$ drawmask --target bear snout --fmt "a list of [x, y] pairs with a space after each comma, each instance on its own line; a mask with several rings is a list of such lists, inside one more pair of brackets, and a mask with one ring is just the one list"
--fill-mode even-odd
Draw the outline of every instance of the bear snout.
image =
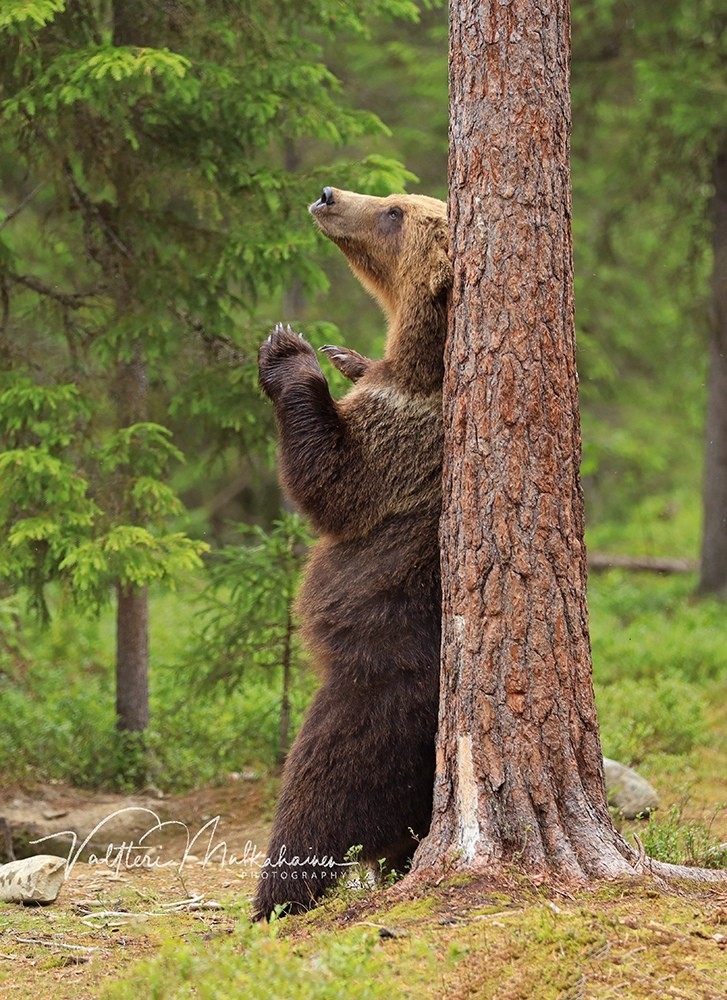
[[331, 206], [335, 204], [334, 193], [332, 187], [327, 186], [322, 189], [322, 192], [320, 198], [310, 206], [310, 211], [313, 212], [320, 208], [327, 206]]

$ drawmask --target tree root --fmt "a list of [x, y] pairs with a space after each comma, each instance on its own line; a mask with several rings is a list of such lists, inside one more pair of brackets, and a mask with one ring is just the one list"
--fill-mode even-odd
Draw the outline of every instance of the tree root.
[[637, 834], [632, 834], [638, 848], [638, 856], [633, 864], [634, 872], [638, 875], [650, 875], [655, 878], [665, 880], [682, 879], [704, 883], [727, 881], [727, 869], [708, 869], [658, 861], [646, 855], [644, 846]]
[[682, 879], [702, 883], [708, 883], [727, 882], [727, 870], [701, 868], [657, 861], [647, 856], [644, 860], [643, 872], [659, 879], [667, 880]]

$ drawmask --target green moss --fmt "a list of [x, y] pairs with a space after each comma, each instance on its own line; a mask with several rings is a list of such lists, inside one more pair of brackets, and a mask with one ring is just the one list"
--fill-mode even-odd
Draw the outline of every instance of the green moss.
[[389, 926], [405, 925], [418, 922], [430, 917], [435, 913], [438, 901], [435, 895], [422, 895], [396, 904], [380, 912], [388, 927]]
[[258, 1000], [293, 996], [302, 1000], [336, 1000], [343, 996], [356, 1000], [375, 1000], [401, 994], [402, 981], [407, 982], [407, 989], [423, 990], [426, 983], [426, 963], [431, 961], [429, 945], [421, 941], [382, 940], [374, 928], [355, 927], [345, 931], [327, 932], [304, 942], [279, 937], [276, 928], [255, 926], [242, 929], [229, 940], [212, 949], [204, 942], [170, 942], [156, 959], [140, 964], [127, 981], [109, 986], [102, 996], [116, 1000], [135, 1000], [140, 994], [153, 1000], [191, 996], [202, 998], [237, 996]]
[[[671, 977], [686, 995], [711, 997], [724, 957], [712, 936], [723, 932], [721, 887], [684, 886], [674, 895], [638, 881], [599, 884], [568, 898], [541, 890], [499, 893], [469, 877], [466, 885], [433, 887], [412, 899], [393, 901], [391, 893], [377, 893], [350, 906], [335, 897], [310, 915], [252, 927], [241, 913], [236, 891], [217, 896], [226, 908], [203, 921], [198, 914], [178, 913], [125, 923], [123, 929], [82, 925], [69, 897], [48, 910], [27, 910], [8, 904], [0, 908], [0, 952], [16, 956], [8, 986], [54, 1000], [99, 996], [117, 1000], [244, 997], [253, 1000], [292, 997], [302, 1000], [440, 1000], [445, 997], [562, 999], [571, 995], [653, 997], [655, 977]], [[109, 885], [102, 906], [134, 910], [158, 909], [154, 888], [139, 893], [131, 883]], [[63, 942], [97, 949], [86, 964], [67, 966], [69, 952]], [[29, 938], [45, 944], [22, 943]]]

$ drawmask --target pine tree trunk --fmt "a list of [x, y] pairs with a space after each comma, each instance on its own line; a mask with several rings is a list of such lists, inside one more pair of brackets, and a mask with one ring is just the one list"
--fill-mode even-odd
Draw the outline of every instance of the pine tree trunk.
[[148, 602], [146, 588], [125, 588], [118, 584], [117, 590], [116, 671], [116, 698], [117, 726], [121, 731], [142, 732], [149, 726], [148, 654]]
[[[148, 654], [149, 641], [148, 630], [148, 589], [130, 587], [118, 582], [116, 586], [117, 598], [116, 641], [116, 688], [117, 728], [122, 731], [142, 732], [148, 727], [149, 719]], [[120, 362], [117, 366], [115, 387], [118, 425], [124, 428], [147, 418], [147, 372], [144, 358], [139, 351], [131, 362]], [[125, 513], [132, 522], [136, 519], [136, 511], [130, 510]]]
[[573, 316], [569, 159], [569, 13], [567, 0], [514, 0], [506, 6], [493, 0], [452, 0], [450, 7], [450, 225], [455, 273], [444, 383], [445, 461], [441, 533], [443, 608], [442, 685], [432, 828], [415, 856], [414, 871], [444, 862], [497, 873], [517, 863], [535, 877], [557, 879], [632, 874], [631, 850], [614, 830], [606, 804], [602, 757], [592, 682], [586, 591], [586, 555], [583, 540], [583, 501], [579, 477], [580, 435]]
[[[122, 731], [143, 732], [149, 725], [148, 653], [148, 597], [146, 588], [126, 587], [120, 581], [117, 585], [116, 683], [117, 727]], [[162, 29], [166, 8], [140, 0], [113, 0], [111, 7], [112, 41], [115, 46], [160, 46], [164, 44]], [[116, 397], [118, 425], [123, 427], [146, 420], [148, 415], [147, 394], [148, 379], [144, 356], [140, 347], [131, 361], [119, 361], [116, 374]], [[124, 233], [130, 196], [128, 170], [123, 158], [118, 158], [113, 172], [116, 191], [116, 211], [115, 228], [121, 238], [120, 253], [112, 269], [119, 315], [128, 309], [134, 298], [133, 282], [129, 281], [128, 272], [131, 267], [130, 252], [122, 249], [133, 243], [133, 235]], [[129, 521], [135, 522], [136, 511], [126, 511]]]
[[153, 3], [148, 0], [112, 0], [111, 8], [113, 45], [118, 46], [162, 47], [165, 43], [163, 32], [167, 16], [171, 9], [170, 5]]
[[286, 619], [286, 628], [283, 647], [282, 667], [283, 671], [278, 745], [277, 758], [277, 765], [282, 767], [290, 745], [290, 687], [292, 666], [293, 636], [294, 626], [292, 612], [292, 604], [293, 594], [288, 596]]
[[715, 188], [712, 205], [714, 259], [713, 263], [711, 336], [709, 364], [704, 493], [704, 520], [699, 588], [701, 592], [727, 595], [727, 141], [721, 147], [716, 158], [714, 174]]

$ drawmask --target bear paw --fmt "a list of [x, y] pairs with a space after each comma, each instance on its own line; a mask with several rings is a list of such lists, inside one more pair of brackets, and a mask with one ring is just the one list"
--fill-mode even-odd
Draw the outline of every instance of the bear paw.
[[353, 382], [357, 381], [366, 373], [371, 360], [353, 350], [331, 345], [324, 345], [319, 350], [324, 353], [330, 362], [348, 379]]
[[300, 335], [294, 332], [291, 327], [278, 323], [261, 346], [258, 353], [259, 382], [264, 392], [272, 398], [276, 398], [288, 382], [292, 380], [303, 371], [322, 377], [322, 373], [313, 347]]

